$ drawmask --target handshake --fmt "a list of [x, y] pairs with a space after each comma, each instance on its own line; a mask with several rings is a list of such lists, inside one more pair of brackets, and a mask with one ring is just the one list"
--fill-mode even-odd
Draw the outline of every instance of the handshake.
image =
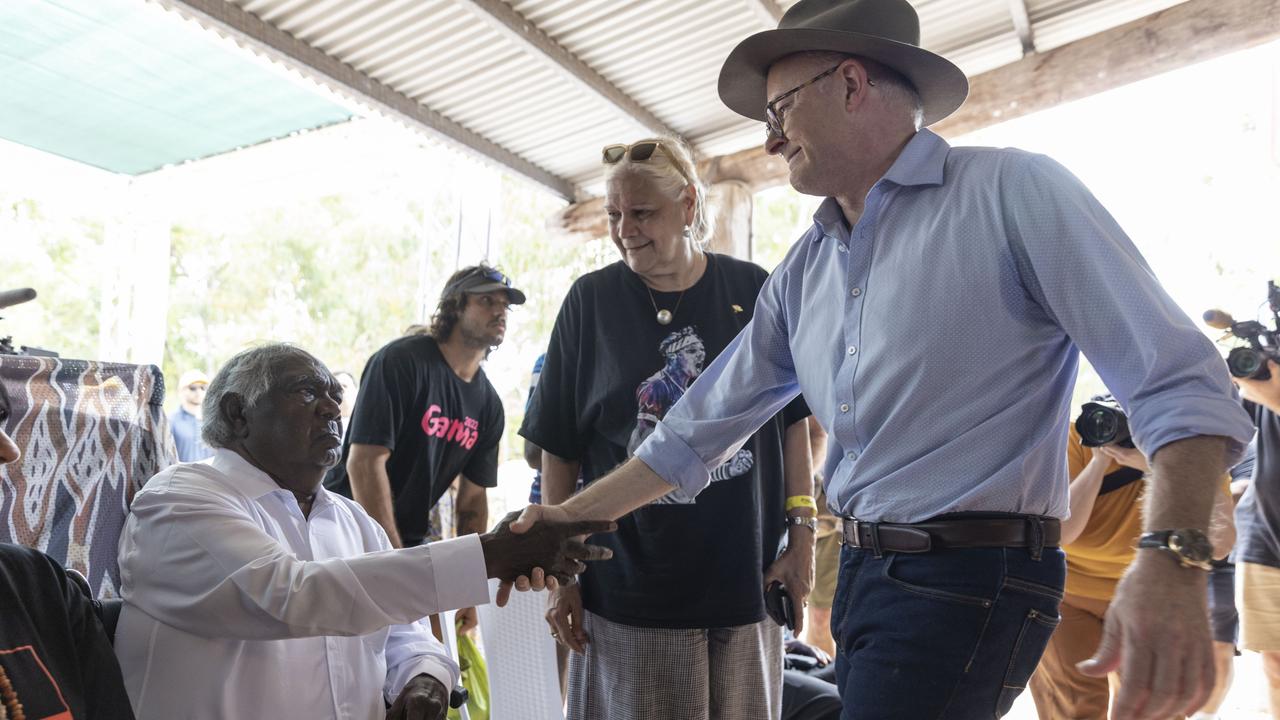
[[497, 606], [505, 606], [513, 586], [520, 591], [550, 589], [574, 583], [576, 575], [586, 569], [585, 562], [607, 560], [613, 556], [609, 549], [584, 543], [586, 535], [615, 531], [618, 525], [611, 521], [572, 520], [563, 509], [544, 506], [529, 506], [522, 512], [511, 512], [491, 531], [480, 536], [488, 577], [501, 580], [496, 600]]

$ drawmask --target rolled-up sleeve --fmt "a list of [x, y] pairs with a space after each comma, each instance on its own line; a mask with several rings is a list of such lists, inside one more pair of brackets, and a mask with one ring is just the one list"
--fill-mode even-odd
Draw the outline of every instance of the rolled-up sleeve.
[[1168, 295], [1127, 235], [1091, 193], [1063, 167], [1045, 156], [1025, 155], [1014, 178], [1003, 186], [1006, 222], [1024, 284], [1096, 368], [1102, 380], [1127, 411], [1136, 444], [1150, 456], [1169, 443], [1193, 436], [1220, 436], [1230, 439], [1229, 463], [1239, 459], [1254, 430], [1241, 406], [1222, 358], [1213, 345]]
[[757, 299], [752, 320], [686, 391], [684, 395], [657, 425], [654, 431], [636, 451], [635, 455], [665, 480], [693, 497], [710, 483], [710, 471], [732, 457], [755, 431], [800, 393], [788, 342], [780, 276], [776, 272], [765, 283]]

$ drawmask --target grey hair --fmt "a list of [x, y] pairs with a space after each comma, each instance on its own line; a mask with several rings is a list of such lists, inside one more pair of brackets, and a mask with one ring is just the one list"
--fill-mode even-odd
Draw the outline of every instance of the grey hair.
[[617, 178], [627, 176], [644, 178], [654, 183], [660, 191], [677, 200], [686, 187], [692, 187], [695, 195], [693, 220], [689, 227], [689, 233], [696, 246], [702, 248], [709, 242], [714, 228], [714, 216], [707, 202], [707, 188], [699, 178], [691, 149], [683, 140], [670, 137], [644, 138], [631, 144], [647, 142], [658, 142], [662, 146], [645, 162], [633, 162], [628, 152], [618, 163], [606, 164], [604, 177], [606, 184]]
[[911, 118], [915, 129], [919, 130], [923, 123], [923, 101], [917, 89], [904, 75], [883, 63], [863, 56], [827, 51], [803, 52], [804, 56], [822, 64], [831, 65], [851, 58], [862, 64], [878, 90], [892, 103], [903, 108]]
[[288, 343], [266, 343], [240, 352], [227, 361], [218, 371], [209, 385], [202, 406], [201, 435], [206, 445], [216, 448], [228, 448], [237, 440], [232, 422], [222, 412], [223, 397], [233, 394], [239, 396], [246, 410], [253, 408], [271, 388], [275, 377], [275, 368], [281, 363], [290, 359], [300, 359], [311, 363], [320, 364], [317, 358], [304, 350]]

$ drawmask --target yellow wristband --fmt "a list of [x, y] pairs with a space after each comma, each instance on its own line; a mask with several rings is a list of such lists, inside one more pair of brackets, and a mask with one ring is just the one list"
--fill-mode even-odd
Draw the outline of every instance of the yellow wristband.
[[785, 511], [789, 511], [796, 508], [806, 508], [817, 511], [817, 505], [813, 496], [807, 495], [788, 496], [785, 503]]

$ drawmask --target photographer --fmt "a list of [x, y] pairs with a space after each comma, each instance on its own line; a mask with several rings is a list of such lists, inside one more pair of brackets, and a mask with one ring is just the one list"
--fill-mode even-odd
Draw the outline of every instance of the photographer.
[[[1061, 622], [1051, 638], [1029, 687], [1040, 718], [1107, 718], [1113, 678], [1088, 676], [1080, 672], [1076, 664], [1089, 658], [1102, 638], [1104, 618], [1115, 594], [1117, 584], [1135, 557], [1142, 530], [1142, 509], [1150, 467], [1143, 453], [1134, 447], [1123, 412], [1110, 396], [1103, 396], [1086, 405], [1083, 419], [1070, 427], [1067, 453], [1070, 477], [1069, 494], [1070, 516], [1062, 522], [1062, 541], [1067, 563], [1065, 594], [1060, 608]], [[1234, 542], [1228, 479], [1223, 479], [1223, 491], [1216, 496], [1209, 536], [1215, 557], [1225, 557]], [[1100, 405], [1114, 419], [1113, 433], [1099, 437], [1081, 422]], [[1111, 441], [1097, 446], [1099, 439]]]
[[1242, 648], [1262, 653], [1269, 686], [1270, 709], [1273, 718], [1280, 718], [1280, 368], [1274, 360], [1267, 360], [1269, 379], [1235, 378], [1258, 429], [1256, 457], [1252, 479], [1236, 511], [1236, 520], [1239, 526], [1239, 543], [1236, 554], [1238, 582], [1237, 599], [1240, 615], [1240, 641]]

